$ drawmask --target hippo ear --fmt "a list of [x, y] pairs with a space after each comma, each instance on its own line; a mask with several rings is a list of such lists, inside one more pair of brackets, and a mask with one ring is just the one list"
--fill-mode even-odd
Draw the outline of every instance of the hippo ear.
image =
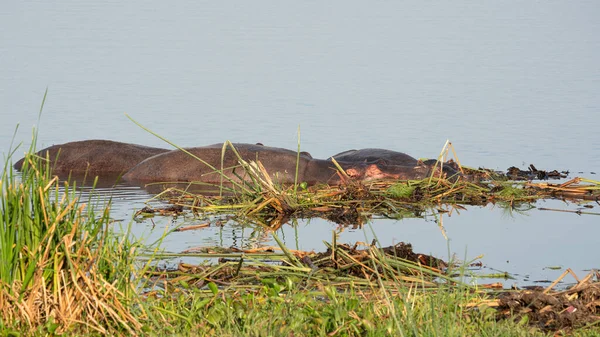
[[264, 144], [259, 142], [254, 145], [263, 146], [264, 146]]
[[299, 153], [304, 156], [312, 159], [313, 158], [311, 154], [310, 153], [306, 151], [303, 151]]
[[426, 165], [427, 166], [433, 166], [437, 164], [438, 163], [437, 159], [429, 159], [423, 160], [419, 159], [417, 163], [418, 166]]

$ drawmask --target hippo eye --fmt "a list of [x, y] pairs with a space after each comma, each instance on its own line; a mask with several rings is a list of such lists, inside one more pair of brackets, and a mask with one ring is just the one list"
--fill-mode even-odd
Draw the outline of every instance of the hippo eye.
[[378, 165], [388, 165], [389, 163], [389, 161], [385, 159], [381, 158], [379, 159], [377, 159], [374, 163]]

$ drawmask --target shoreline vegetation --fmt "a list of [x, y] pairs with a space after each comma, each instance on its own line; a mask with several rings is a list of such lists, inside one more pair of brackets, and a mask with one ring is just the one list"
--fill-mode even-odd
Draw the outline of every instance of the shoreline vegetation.
[[[110, 217], [110, 203], [100, 204], [92, 199], [81, 200], [75, 185], [54, 176], [48, 162], [36, 156], [33, 144], [18, 178], [10, 168], [10, 154], [0, 177], [2, 221], [0, 228], [0, 333], [4, 335], [165, 335], [170, 334], [238, 336], [383, 336], [494, 336], [595, 335], [600, 333], [598, 326], [599, 288], [593, 274], [579, 281], [574, 288], [559, 291], [549, 288], [540, 291], [492, 289], [467, 284], [468, 265], [414, 253], [409, 246], [378, 247], [378, 243], [349, 245], [339, 244], [333, 236], [326, 252], [313, 254], [290, 250], [273, 234], [278, 245], [273, 251], [203, 253], [196, 256], [219, 261], [194, 265], [182, 263], [170, 268], [158, 267], [167, 256], [160, 250], [160, 241], [150, 246], [132, 239], [126, 223], [122, 229]], [[294, 216], [323, 216], [362, 224], [375, 214], [400, 217], [407, 213], [416, 215], [434, 207], [442, 212], [460, 209], [463, 204], [501, 203], [513, 208], [539, 198], [560, 196], [571, 198], [590, 195], [598, 197], [600, 182], [582, 179], [556, 184], [487, 180], [485, 184], [431, 177], [420, 181], [362, 184], [351, 182], [335, 188], [302, 186], [301, 182], [291, 187], [278, 186], [269, 181], [260, 164], [242, 163], [256, 178], [243, 195], [207, 197], [191, 193], [185, 189], [170, 189], [158, 195], [193, 213], [213, 213], [239, 211], [240, 215], [254, 217], [266, 226], [276, 228]]]

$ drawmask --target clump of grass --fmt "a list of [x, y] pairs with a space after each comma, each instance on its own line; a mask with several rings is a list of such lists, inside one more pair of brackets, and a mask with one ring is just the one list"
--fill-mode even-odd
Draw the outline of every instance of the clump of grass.
[[109, 214], [110, 205], [104, 205], [99, 213], [91, 206], [79, 200], [74, 187], [64, 184], [52, 175], [48, 160], [42, 160], [35, 155], [35, 135], [34, 142], [26, 157], [21, 176], [15, 176], [10, 166], [10, 157], [5, 163], [0, 180], [2, 191], [0, 198], [0, 247], [2, 258], [0, 262], [0, 327], [4, 333], [22, 332], [30, 333], [36, 331], [43, 334], [60, 334], [70, 331], [105, 333], [124, 332], [135, 334], [142, 326], [134, 313], [136, 299], [134, 285], [131, 277], [135, 244], [129, 241], [127, 232], [118, 238], [112, 229]]
[[391, 186], [387, 189], [387, 193], [393, 198], [402, 199], [410, 198], [414, 193], [416, 186], [408, 184], [409, 183], [403, 184], [405, 183], [398, 183]]
[[527, 196], [527, 192], [523, 188], [521, 185], [514, 184], [514, 183], [509, 182], [507, 183], [503, 183], [498, 187], [499, 191], [495, 194], [500, 197], [504, 200], [511, 201], [517, 199], [521, 199]]

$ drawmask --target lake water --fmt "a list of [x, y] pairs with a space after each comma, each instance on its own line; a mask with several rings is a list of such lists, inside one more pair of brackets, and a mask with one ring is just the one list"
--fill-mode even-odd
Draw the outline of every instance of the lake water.
[[[125, 113], [180, 146], [198, 146], [229, 140], [296, 149], [299, 127], [302, 149], [322, 158], [352, 148], [381, 147], [406, 152], [417, 157], [436, 157], [447, 139], [451, 139], [463, 164], [500, 169], [534, 163], [538, 168], [566, 170], [597, 180], [600, 169], [600, 61], [600, 1], [563, 2], [482, 2], [454, 1], [450, 3], [408, 2], [365, 3], [356, 1], [308, 2], [242, 1], [220, 2], [196, 1], [160, 2], [10, 1], [0, 11], [0, 152], [7, 152], [17, 124], [21, 125], [14, 139], [28, 147], [45, 88], [49, 93], [40, 122], [38, 148], [81, 139], [107, 139], [164, 147], [168, 146], [130, 121]], [[384, 246], [400, 241], [411, 242], [416, 252], [431, 253], [446, 259], [450, 253], [462, 258], [484, 254], [482, 261], [489, 267], [527, 277], [530, 281], [555, 278], [562, 272], [543, 268], [558, 265], [583, 274], [584, 269], [600, 267], [595, 253], [600, 233], [599, 216], [533, 210], [524, 215], [508, 215], [502, 209], [475, 207], [442, 219], [449, 239], [445, 239], [433, 219], [375, 220], [363, 230], [343, 229], [341, 242], [370, 241], [374, 232]], [[171, 235], [165, 245], [172, 252], [203, 245], [246, 246], [272, 243], [269, 234], [257, 228], [227, 222], [225, 226]], [[322, 250], [337, 226], [321, 219], [301, 220], [296, 227], [287, 226], [278, 233], [291, 248]], [[151, 195], [136, 188], [115, 189], [113, 215], [127, 222]], [[153, 239], [172, 221], [165, 218], [133, 225], [138, 234]], [[543, 207], [573, 210], [579, 207], [559, 201], [542, 201]], [[600, 212], [596, 203], [590, 212]]]

